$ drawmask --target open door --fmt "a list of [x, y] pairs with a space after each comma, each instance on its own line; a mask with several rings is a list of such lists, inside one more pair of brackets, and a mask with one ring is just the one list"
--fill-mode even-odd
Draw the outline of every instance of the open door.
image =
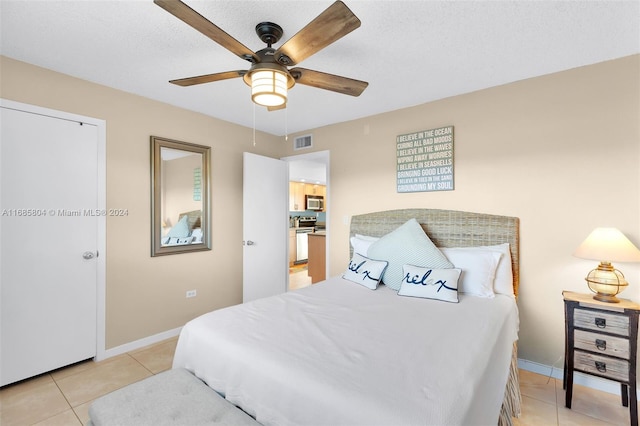
[[284, 161], [245, 152], [243, 156], [243, 302], [283, 293], [287, 290], [288, 268], [288, 164]]

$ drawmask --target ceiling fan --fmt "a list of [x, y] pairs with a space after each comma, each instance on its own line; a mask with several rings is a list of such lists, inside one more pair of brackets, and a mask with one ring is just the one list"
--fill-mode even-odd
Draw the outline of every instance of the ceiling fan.
[[277, 49], [271, 47], [283, 36], [283, 29], [273, 22], [260, 22], [255, 28], [257, 35], [268, 46], [260, 51], [254, 52], [181, 1], [177, 0], [153, 0], [156, 4], [241, 58], [248, 61], [253, 65], [247, 70], [235, 70], [173, 80], [169, 82], [181, 86], [189, 86], [240, 77], [252, 88], [252, 99], [255, 103], [265, 106], [270, 110], [286, 108], [287, 92], [296, 83], [358, 97], [369, 86], [367, 82], [298, 67], [290, 68], [359, 27], [362, 23], [342, 1], [335, 2]]

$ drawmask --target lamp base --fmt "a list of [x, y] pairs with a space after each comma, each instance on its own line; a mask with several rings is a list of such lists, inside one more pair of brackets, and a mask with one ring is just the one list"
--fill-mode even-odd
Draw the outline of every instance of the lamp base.
[[592, 297], [596, 300], [608, 303], [618, 303], [621, 301], [614, 296], [623, 290], [628, 284], [623, 274], [612, 266], [610, 262], [605, 261], [601, 261], [597, 268], [589, 272], [589, 273], [585, 279], [587, 282], [589, 289], [596, 294]]
[[620, 299], [612, 295], [598, 293], [593, 296], [594, 299], [602, 302], [613, 303], [619, 303]]

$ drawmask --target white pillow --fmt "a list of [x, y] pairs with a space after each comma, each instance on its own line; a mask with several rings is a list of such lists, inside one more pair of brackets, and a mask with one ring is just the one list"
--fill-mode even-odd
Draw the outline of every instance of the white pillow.
[[497, 294], [503, 294], [511, 296], [514, 296], [513, 281], [513, 276], [510, 247], [509, 243], [505, 243], [501, 244], [488, 246], [464, 247], [459, 247], [455, 249], [471, 251], [482, 250], [480, 251], [488, 250], [500, 252], [502, 255], [498, 264], [493, 285], [494, 293]]
[[189, 236], [190, 230], [188, 224], [188, 216], [184, 215], [178, 222], [177, 224], [170, 229], [166, 236], [169, 237], [176, 237], [181, 238]]
[[357, 234], [349, 239], [353, 248], [354, 253], [358, 253], [366, 257], [368, 249], [372, 243], [376, 241], [380, 238], [375, 237], [367, 236]]
[[458, 303], [458, 281], [462, 270], [453, 268], [447, 269], [436, 269], [413, 266], [414, 265], [403, 265], [403, 271], [404, 275], [398, 295], [426, 298]]
[[202, 243], [203, 235], [202, 229], [200, 228], [194, 228], [192, 232], [193, 242], [196, 243]]
[[383, 275], [383, 281], [385, 285], [395, 290], [400, 290], [403, 274], [403, 265], [407, 264], [438, 269], [452, 268], [453, 266], [428, 237], [415, 218], [408, 221], [390, 233], [385, 235], [371, 245], [368, 250], [367, 255], [372, 258], [386, 260], [389, 264]]
[[388, 264], [386, 261], [380, 261], [369, 259], [355, 252], [347, 269], [343, 274], [343, 278], [362, 285], [370, 289], [375, 290], [380, 282], [384, 272]]
[[493, 298], [495, 295], [493, 287], [497, 266], [502, 254], [498, 251], [463, 248], [441, 248], [442, 253], [458, 268], [462, 270], [462, 272], [458, 288], [460, 292], [482, 297]]
[[509, 243], [503, 243], [503, 244], [488, 246], [481, 246], [476, 248], [481, 249], [486, 249], [500, 252], [502, 255], [497, 268], [494, 283], [494, 292], [497, 294], [502, 294], [514, 296], [513, 279], [513, 273], [512, 268], [510, 247]]

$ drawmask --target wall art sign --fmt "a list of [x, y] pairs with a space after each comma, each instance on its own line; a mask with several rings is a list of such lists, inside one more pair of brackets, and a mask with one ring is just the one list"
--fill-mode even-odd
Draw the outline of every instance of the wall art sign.
[[454, 190], [454, 139], [453, 126], [447, 126], [438, 128], [400, 135], [396, 136], [397, 172], [397, 193], [414, 192], [425, 192]]
[[194, 179], [193, 196], [193, 200], [196, 201], [201, 201], [202, 193], [202, 174], [201, 167], [198, 167], [194, 169]]

